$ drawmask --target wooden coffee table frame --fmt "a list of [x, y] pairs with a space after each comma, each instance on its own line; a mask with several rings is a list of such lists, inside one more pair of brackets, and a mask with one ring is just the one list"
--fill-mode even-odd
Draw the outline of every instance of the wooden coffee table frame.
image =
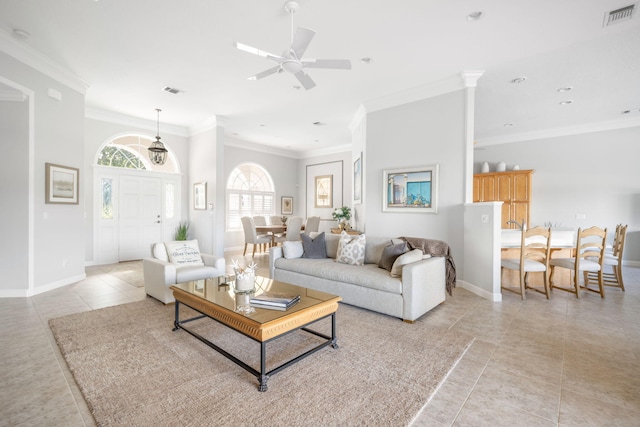
[[[248, 317], [213, 303], [176, 287], [172, 287], [175, 300], [175, 316], [173, 332], [182, 329], [255, 376], [259, 382], [258, 391], [263, 392], [268, 390], [267, 383], [269, 377], [329, 345], [336, 349], [338, 348], [336, 332], [336, 313], [340, 296], [291, 313], [283, 312], [283, 315], [274, 320], [261, 324]], [[260, 372], [202, 336], [184, 326], [185, 324], [205, 317], [216, 321], [255, 341], [260, 343]], [[297, 330], [302, 330], [325, 339], [321, 344], [286, 362], [266, 372], [266, 344], [274, 340]], [[308, 328], [312, 324], [327, 318], [331, 316], [331, 337]], [[201, 315], [180, 321], [180, 303], [200, 313]]]

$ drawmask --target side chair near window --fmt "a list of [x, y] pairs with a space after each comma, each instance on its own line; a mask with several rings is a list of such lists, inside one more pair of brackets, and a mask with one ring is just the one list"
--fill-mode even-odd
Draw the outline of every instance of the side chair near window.
[[308, 234], [312, 232], [318, 232], [319, 228], [320, 221], [320, 217], [318, 216], [312, 216], [307, 219], [304, 232]]
[[[550, 245], [551, 231], [549, 228], [535, 227], [522, 232], [520, 252], [520, 257], [515, 259], [508, 258], [502, 259], [501, 264], [502, 273], [507, 269], [519, 271], [519, 287], [511, 287], [507, 286], [503, 283], [500, 289], [520, 294], [522, 299], [526, 299], [526, 290], [530, 289], [543, 294], [549, 299], [550, 295], [548, 278], [550, 251]], [[543, 273], [543, 289], [535, 287], [529, 286], [529, 274], [536, 272]]]
[[[604, 294], [602, 269], [605, 249], [607, 228], [603, 229], [598, 227], [592, 227], [584, 230], [578, 229], [574, 257], [570, 258], [551, 258], [550, 263], [551, 272], [550, 276], [551, 290], [558, 289], [573, 293], [579, 298], [580, 288], [595, 292], [600, 294], [601, 298], [604, 298]], [[572, 270], [572, 282], [569, 287], [562, 287], [557, 285], [554, 280], [555, 268], [564, 268]], [[593, 273], [597, 276], [598, 289], [593, 289], [586, 286], [580, 286], [580, 272], [587, 273]]]
[[302, 227], [302, 217], [296, 216], [292, 216], [287, 221], [287, 228], [284, 236], [276, 237], [274, 242], [279, 243], [286, 241], [297, 241], [301, 240], [300, 234]]
[[[625, 291], [622, 273], [622, 261], [627, 229], [628, 225], [617, 224], [615, 235], [611, 251], [605, 251], [603, 261], [603, 269], [602, 273], [603, 279], [604, 286], [618, 287], [623, 291]], [[587, 287], [590, 280], [593, 281], [597, 280], [597, 274], [592, 272], [585, 272], [584, 277], [584, 282]], [[613, 272], [604, 272], [604, 266], [611, 266]]]
[[256, 248], [257, 245], [263, 245], [263, 248], [271, 244], [271, 236], [265, 234], [257, 235], [256, 229], [254, 221], [252, 217], [242, 217], [241, 219], [243, 227], [245, 242], [243, 256], [246, 255], [246, 252], [248, 244], [253, 244], [253, 251], [252, 256], [255, 256]]

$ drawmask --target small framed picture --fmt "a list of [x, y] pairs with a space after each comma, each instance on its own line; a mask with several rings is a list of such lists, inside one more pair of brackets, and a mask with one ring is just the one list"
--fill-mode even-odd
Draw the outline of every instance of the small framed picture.
[[199, 210], [205, 210], [207, 202], [207, 182], [201, 182], [199, 183], [194, 183], [194, 209]]
[[322, 176], [315, 176], [315, 208], [329, 208], [333, 207], [333, 193], [332, 191], [333, 175], [326, 175]]
[[293, 197], [285, 196], [284, 195], [281, 199], [281, 211], [282, 215], [292, 215], [293, 213]]
[[79, 204], [79, 169], [49, 163], [45, 163], [45, 204]]
[[362, 154], [354, 161], [353, 182], [353, 197], [354, 203], [358, 204], [362, 203]]

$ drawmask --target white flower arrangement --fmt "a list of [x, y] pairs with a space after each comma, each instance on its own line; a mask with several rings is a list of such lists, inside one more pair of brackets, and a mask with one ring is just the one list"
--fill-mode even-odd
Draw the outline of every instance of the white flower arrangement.
[[237, 260], [232, 260], [234, 272], [235, 272], [235, 292], [250, 292], [254, 290], [255, 282], [255, 272], [257, 267], [257, 263], [253, 262], [244, 268], [239, 265]]

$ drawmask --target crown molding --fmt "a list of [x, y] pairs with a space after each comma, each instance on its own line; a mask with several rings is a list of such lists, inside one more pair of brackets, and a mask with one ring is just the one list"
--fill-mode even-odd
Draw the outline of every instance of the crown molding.
[[345, 145], [330, 147], [322, 149], [315, 150], [303, 151], [299, 152], [300, 156], [297, 159], [302, 159], [322, 156], [340, 153], [347, 152], [351, 153], [352, 149], [352, 144], [345, 144]]
[[296, 159], [300, 158], [297, 152], [294, 151], [281, 149], [260, 144], [246, 141], [235, 138], [225, 136], [224, 145], [258, 152]]
[[[151, 131], [155, 134], [157, 130], [157, 122], [155, 121], [129, 116], [121, 113], [89, 107], [85, 107], [85, 118], [97, 120], [110, 123], [128, 126]], [[161, 129], [162, 133], [166, 133], [186, 138], [190, 136], [188, 129], [184, 127], [167, 124], [161, 124]]]
[[479, 138], [476, 139], [476, 147], [496, 145], [542, 139], [575, 135], [636, 127], [640, 127], [640, 118], [627, 118], [623, 119], [619, 119], [594, 123], [535, 131], [531, 132], [509, 134], [497, 137]]
[[476, 87], [478, 79], [484, 74], [485, 70], [466, 70], [461, 72], [461, 76], [463, 83], [465, 87]]
[[0, 51], [29, 66], [62, 84], [84, 95], [90, 84], [79, 77], [72, 72], [56, 63], [51, 59], [27, 45], [16, 40], [5, 29], [0, 29]]
[[362, 104], [368, 113], [385, 109], [410, 103], [464, 89], [464, 83], [459, 74], [448, 78], [428, 84], [408, 89], [381, 97], [366, 101]]
[[366, 116], [366, 110], [364, 106], [365, 105], [360, 104], [356, 110], [350, 122], [349, 121], [348, 127], [352, 135]]

